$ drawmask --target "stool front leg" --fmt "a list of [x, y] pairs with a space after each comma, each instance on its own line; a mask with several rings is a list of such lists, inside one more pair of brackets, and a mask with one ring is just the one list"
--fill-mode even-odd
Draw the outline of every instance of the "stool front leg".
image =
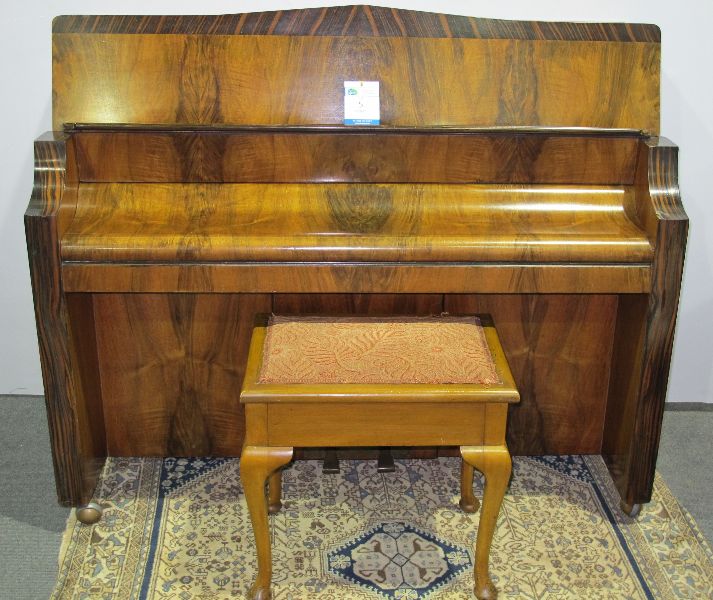
[[257, 577], [248, 594], [249, 600], [268, 600], [272, 597], [270, 589], [272, 570], [268, 522], [268, 502], [265, 492], [265, 485], [269, 477], [273, 484], [272, 474], [278, 469], [291, 461], [294, 449], [290, 447], [271, 447], [245, 446], [241, 454], [240, 465], [241, 477], [248, 507], [256, 544], [258, 568]]
[[492, 582], [489, 575], [489, 561], [490, 549], [495, 528], [500, 509], [509, 480], [512, 468], [511, 458], [506, 446], [461, 447], [460, 452], [465, 462], [479, 470], [484, 476], [485, 481], [483, 498], [476, 544], [474, 578], [474, 590], [476, 597], [480, 600], [488, 600], [497, 598], [497, 591]]

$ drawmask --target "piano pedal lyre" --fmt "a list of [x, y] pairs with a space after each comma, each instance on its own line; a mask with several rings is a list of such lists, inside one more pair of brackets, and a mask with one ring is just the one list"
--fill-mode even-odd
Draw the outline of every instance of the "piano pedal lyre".
[[390, 448], [386, 447], [380, 447], [379, 450], [377, 466], [377, 472], [382, 473], [386, 473], [395, 472], [395, 466], [392, 453]]
[[[395, 472], [395, 466], [391, 450], [387, 447], [380, 447], [377, 462], [377, 472], [382, 473], [386, 473]], [[330, 448], [325, 450], [325, 456], [323, 462], [322, 472], [326, 474], [335, 474], [340, 472], [339, 460], [335, 449]]]
[[323, 468], [322, 470], [324, 474], [335, 474], [340, 472], [340, 468], [339, 461], [337, 457], [336, 449], [332, 448], [327, 448], [329, 449], [325, 449], [325, 456], [323, 462]]

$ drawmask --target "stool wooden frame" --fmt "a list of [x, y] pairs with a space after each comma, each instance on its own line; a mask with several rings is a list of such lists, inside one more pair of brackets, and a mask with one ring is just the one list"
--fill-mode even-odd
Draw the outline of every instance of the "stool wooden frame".
[[254, 600], [271, 598], [270, 588], [272, 568], [267, 514], [277, 512], [281, 506], [281, 468], [292, 460], [294, 447], [403, 446], [459, 446], [462, 459], [460, 507], [469, 513], [478, 510], [478, 502], [473, 493], [474, 467], [484, 474], [485, 486], [475, 553], [474, 588], [477, 598], [493, 598], [497, 594], [488, 574], [489, 552], [496, 522], [511, 472], [511, 458], [505, 442], [505, 434], [508, 404], [519, 401], [519, 395], [490, 316], [479, 316], [501, 383], [492, 385], [461, 384], [258, 384], [267, 330], [267, 316], [260, 315], [253, 333], [240, 402], [245, 403], [246, 435], [240, 463], [242, 481], [255, 537], [259, 572], [248, 597]]

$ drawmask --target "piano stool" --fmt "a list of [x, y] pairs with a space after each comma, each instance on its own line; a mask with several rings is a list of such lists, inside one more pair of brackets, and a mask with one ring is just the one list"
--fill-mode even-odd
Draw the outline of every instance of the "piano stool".
[[520, 399], [492, 320], [488, 315], [464, 316], [363, 318], [355, 317], [282, 317], [259, 315], [252, 336], [240, 401], [245, 405], [246, 434], [240, 462], [241, 476], [256, 541], [258, 572], [248, 598], [263, 600], [270, 598], [272, 566], [267, 516], [281, 509], [281, 468], [292, 460], [294, 447], [403, 446], [459, 446], [462, 458], [460, 507], [467, 512], [476, 512], [480, 505], [473, 492], [474, 467], [484, 474], [485, 486], [475, 552], [474, 589], [477, 599], [494, 598], [497, 594], [488, 573], [490, 547], [499, 511], [511, 473], [511, 459], [505, 440], [508, 405]]

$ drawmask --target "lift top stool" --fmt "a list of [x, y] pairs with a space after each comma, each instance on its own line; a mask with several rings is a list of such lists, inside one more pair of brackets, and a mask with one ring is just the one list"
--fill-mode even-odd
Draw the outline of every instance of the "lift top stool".
[[248, 598], [263, 600], [271, 597], [270, 587], [272, 570], [267, 514], [280, 509], [280, 468], [292, 460], [293, 447], [403, 446], [459, 446], [462, 459], [460, 506], [469, 513], [479, 509], [472, 489], [474, 467], [484, 474], [485, 486], [475, 551], [474, 588], [477, 598], [493, 598], [497, 595], [488, 573], [489, 552], [496, 521], [511, 472], [511, 459], [504, 439], [508, 405], [520, 399], [490, 316], [391, 317], [383, 318], [338, 317], [278, 317], [259, 316], [252, 338], [240, 402], [245, 403], [246, 435], [240, 463], [242, 480], [257, 546], [258, 572]]

